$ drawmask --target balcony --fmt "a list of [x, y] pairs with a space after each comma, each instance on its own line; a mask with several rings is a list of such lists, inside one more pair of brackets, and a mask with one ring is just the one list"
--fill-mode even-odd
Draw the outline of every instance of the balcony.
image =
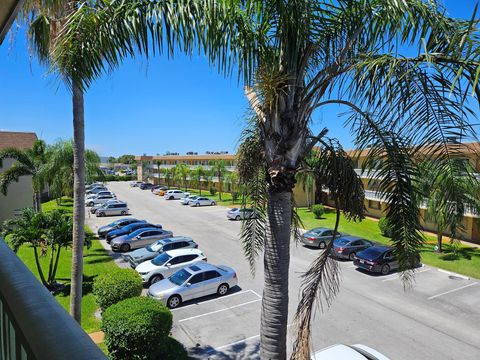
[[106, 360], [106, 357], [77, 323], [67, 313], [50, 293], [39, 282], [2, 239], [0, 239], [0, 252], [1, 256], [0, 271], [0, 360], [7, 360]]

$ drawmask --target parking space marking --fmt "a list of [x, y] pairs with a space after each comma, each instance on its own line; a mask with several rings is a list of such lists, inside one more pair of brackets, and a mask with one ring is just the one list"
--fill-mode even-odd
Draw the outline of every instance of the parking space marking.
[[254, 294], [260, 299], [262, 298], [262, 296], [258, 294], [258, 293], [253, 290], [249, 290]]
[[192, 306], [196, 306], [208, 303], [213, 301], [217, 301], [234, 296], [247, 293], [252, 293], [261, 299], [261, 296], [259, 295], [254, 291], [249, 289], [250, 290], [241, 291], [231, 294], [204, 301], [199, 302], [184, 306], [173, 309], [170, 311], [177, 311], [188, 308]]
[[198, 315], [182, 319], [178, 321], [180, 323], [186, 321], [195, 319], [213, 314], [225, 311], [243, 306], [253, 303], [261, 301], [263, 299], [258, 299], [254, 300], [243, 303], [229, 307], [222, 309], [205, 313]]
[[[400, 278], [399, 274], [395, 274], [395, 275], [396, 276], [385, 279], [383, 279], [382, 282], [385, 282], [395, 280]], [[415, 272], [415, 275], [418, 274], [429, 271], [432, 269], [430, 268], [425, 268], [425, 269], [418, 271]]]
[[474, 282], [455, 289], [450, 290], [436, 295], [429, 297], [428, 300], [431, 300], [441, 296], [455, 292], [472, 286], [477, 284], [479, 283]]
[[212, 352], [217, 351], [233, 346], [255, 339], [260, 337], [260, 335], [256, 335], [234, 342], [218, 347], [214, 349], [209, 350], [207, 353], [211, 353]]

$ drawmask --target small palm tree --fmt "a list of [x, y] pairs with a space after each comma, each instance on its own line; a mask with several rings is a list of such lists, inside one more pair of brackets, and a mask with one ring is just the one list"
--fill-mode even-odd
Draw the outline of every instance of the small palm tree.
[[202, 181], [205, 171], [205, 170], [202, 165], [198, 165], [193, 171], [192, 174], [193, 180], [194, 178], [200, 195], [202, 195]]
[[7, 148], [0, 151], [0, 168], [2, 165], [3, 160], [10, 158], [15, 160], [12, 166], [5, 170], [0, 176], [0, 189], [3, 195], [7, 195], [9, 186], [14, 182], [18, 182], [21, 176], [32, 176], [33, 200], [33, 209], [38, 212], [41, 210], [41, 192], [44, 186], [44, 179], [40, 173], [41, 168], [43, 167], [47, 159], [46, 152], [46, 146], [45, 142], [41, 140], [37, 140], [33, 145], [31, 149], [20, 150], [16, 148]]
[[219, 198], [220, 202], [222, 200], [221, 196], [222, 196], [224, 177], [226, 172], [225, 160], [217, 160], [215, 161], [210, 162], [212, 172], [217, 179], [219, 186]]

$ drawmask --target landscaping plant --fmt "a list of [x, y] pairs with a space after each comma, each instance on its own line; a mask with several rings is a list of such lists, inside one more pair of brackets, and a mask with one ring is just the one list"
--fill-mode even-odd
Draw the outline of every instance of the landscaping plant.
[[93, 286], [93, 294], [95, 295], [97, 303], [101, 309], [103, 311], [109, 307], [125, 299], [140, 296], [143, 288], [142, 283], [142, 279], [136, 271], [132, 269], [118, 269], [117, 271], [105, 273], [94, 279]]
[[319, 204], [314, 204], [312, 207], [312, 211], [316, 219], [320, 219], [323, 214], [325, 213], [325, 209], [323, 205]]

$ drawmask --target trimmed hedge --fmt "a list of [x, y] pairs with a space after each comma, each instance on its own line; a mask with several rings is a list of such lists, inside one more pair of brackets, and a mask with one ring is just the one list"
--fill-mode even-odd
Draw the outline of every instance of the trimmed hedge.
[[320, 219], [323, 214], [325, 213], [325, 209], [323, 205], [319, 204], [316, 204], [312, 206], [312, 212], [313, 212], [316, 219]]
[[110, 306], [119, 302], [125, 299], [137, 296], [140, 296], [143, 288], [142, 283], [142, 279], [136, 271], [132, 269], [119, 269], [112, 272], [108, 272], [100, 275], [94, 279], [93, 286], [93, 293], [96, 297], [97, 303], [102, 310], [103, 311]]
[[185, 348], [182, 344], [172, 337], [165, 338], [164, 346], [160, 353], [160, 356], [156, 359], [161, 360], [189, 360], [188, 354]]
[[388, 219], [384, 217], [383, 217], [379, 219], [378, 226], [382, 234], [383, 235], [387, 237], [392, 237], [392, 233], [391, 226], [389, 223]]
[[163, 359], [162, 354], [168, 350], [173, 351], [176, 346], [175, 352], [180, 353], [178, 345], [171, 345], [168, 336], [172, 327], [172, 315], [169, 309], [161, 302], [148, 297], [133, 297], [122, 301], [109, 307], [103, 314], [101, 328], [105, 335], [105, 343], [110, 354], [110, 358], [116, 360], [152, 360]]

